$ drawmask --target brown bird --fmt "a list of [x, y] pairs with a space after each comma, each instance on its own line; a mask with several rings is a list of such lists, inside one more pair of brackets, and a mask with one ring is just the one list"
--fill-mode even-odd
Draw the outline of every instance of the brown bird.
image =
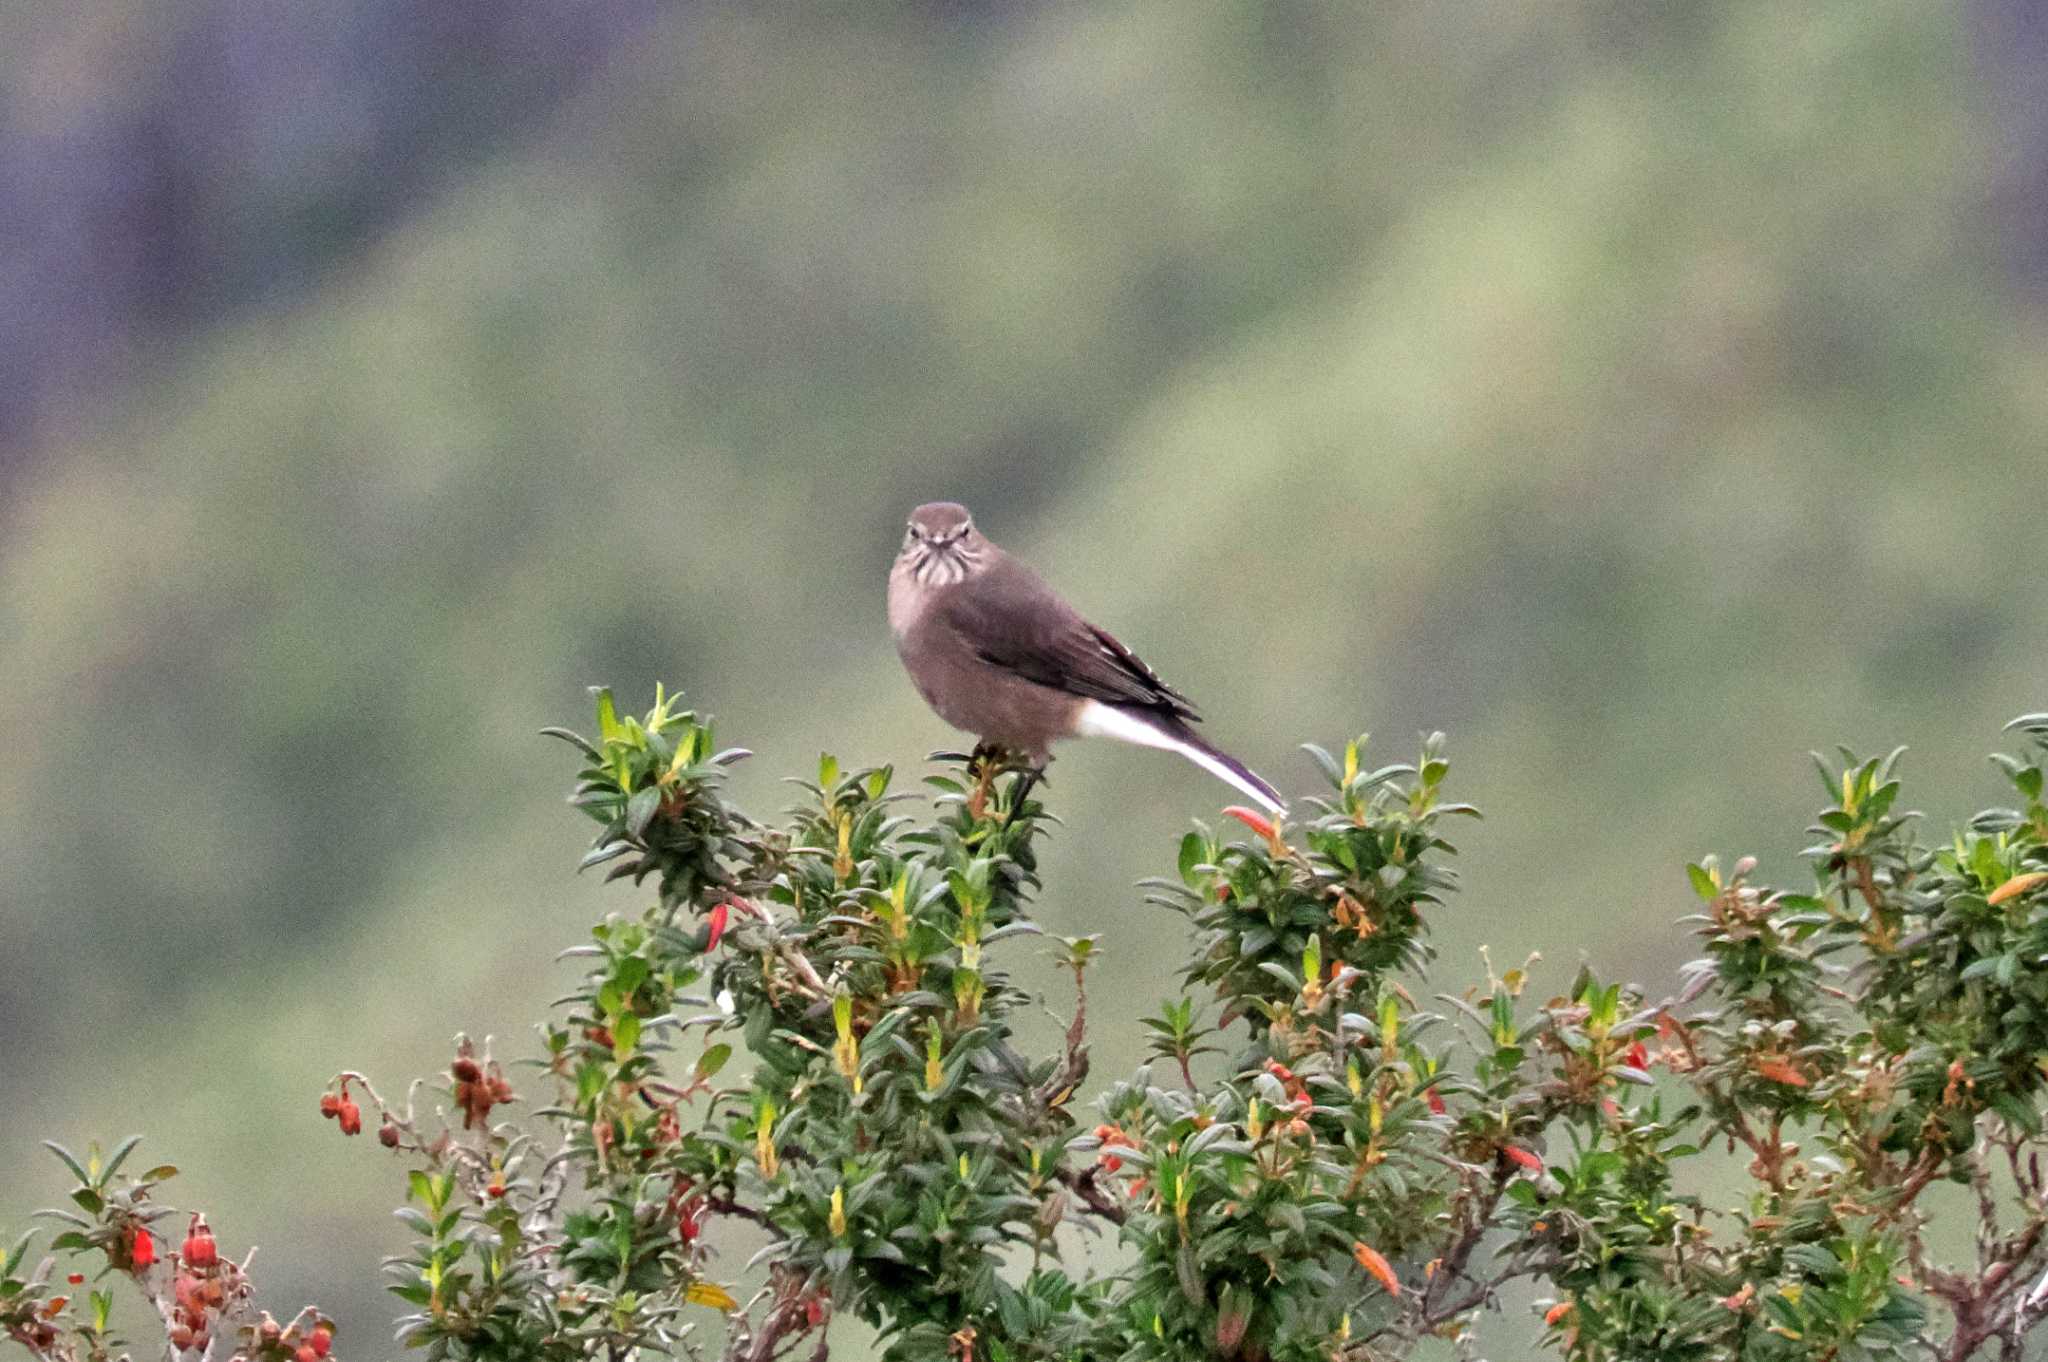
[[1250, 769], [1196, 735], [1191, 726], [1200, 719], [1189, 703], [1111, 634], [1085, 620], [1035, 573], [978, 532], [963, 505], [935, 501], [915, 508], [889, 580], [888, 615], [899, 654], [918, 692], [943, 720], [984, 740], [1024, 755], [1042, 772], [1055, 739], [1096, 735], [1179, 753], [1272, 811], [1282, 808], [1280, 792]]

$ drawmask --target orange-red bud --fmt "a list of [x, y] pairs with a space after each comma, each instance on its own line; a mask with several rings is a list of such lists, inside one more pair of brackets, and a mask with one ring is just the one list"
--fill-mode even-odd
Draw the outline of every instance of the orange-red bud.
[[1235, 819], [1251, 830], [1269, 841], [1276, 837], [1276, 829], [1272, 822], [1254, 810], [1243, 806], [1228, 806], [1221, 811], [1224, 815]]
[[1513, 1145], [1501, 1145], [1500, 1152], [1513, 1162], [1530, 1171], [1540, 1173], [1545, 1169], [1542, 1160], [1532, 1152]]
[[218, 1260], [216, 1240], [202, 1216], [194, 1214], [180, 1256], [186, 1265], [193, 1268], [202, 1269], [214, 1266]]
[[155, 1248], [153, 1236], [147, 1228], [137, 1227], [133, 1232], [130, 1247], [130, 1256], [133, 1267], [139, 1270], [148, 1268], [155, 1261]]
[[346, 1136], [353, 1136], [359, 1134], [362, 1126], [360, 1109], [353, 1100], [344, 1098], [339, 1105], [338, 1118], [342, 1132]]

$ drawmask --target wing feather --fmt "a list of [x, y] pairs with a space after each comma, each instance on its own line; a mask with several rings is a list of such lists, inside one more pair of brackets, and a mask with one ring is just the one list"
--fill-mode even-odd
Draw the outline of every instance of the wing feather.
[[1190, 722], [1200, 719], [1186, 698], [1165, 683], [1139, 657], [1109, 633], [1089, 623], [1029, 569], [1007, 556], [988, 565], [978, 580], [946, 593], [937, 607], [945, 624], [986, 663], [1029, 681], [1084, 698], [1160, 711]]

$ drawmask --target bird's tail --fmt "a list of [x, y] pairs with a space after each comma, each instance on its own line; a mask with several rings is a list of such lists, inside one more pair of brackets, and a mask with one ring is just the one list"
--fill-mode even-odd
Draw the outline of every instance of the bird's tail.
[[1285, 805], [1279, 791], [1241, 762], [1202, 739], [1186, 724], [1177, 718], [1090, 701], [1080, 714], [1078, 730], [1084, 736], [1104, 736], [1135, 744], [1175, 752], [1246, 794], [1269, 812], [1280, 812]]

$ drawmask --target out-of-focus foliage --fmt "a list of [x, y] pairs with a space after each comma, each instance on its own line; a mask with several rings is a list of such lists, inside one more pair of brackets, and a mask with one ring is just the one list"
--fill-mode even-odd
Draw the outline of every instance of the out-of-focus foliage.
[[[2004, 144], [1963, 16], [1917, 3], [1716, 6], [1126, 8], [695, 6], [659, 14], [562, 101], [526, 99], [384, 218], [318, 204], [258, 219], [280, 232], [368, 223], [320, 274], [165, 329], [42, 446], [12, 450], [0, 531], [0, 1058], [0, 1146], [147, 1123], [226, 1234], [262, 1227], [279, 1289], [359, 1319], [382, 1302], [336, 1298], [320, 1265], [368, 1256], [385, 1231], [374, 1172], [338, 1158], [248, 1178], [310, 1084], [348, 1063], [415, 1072], [459, 1026], [511, 1036], [559, 989], [544, 956], [574, 919], [532, 729], [593, 677], [678, 676], [771, 755], [838, 747], [852, 764], [906, 762], [941, 738], [897, 673], [880, 622], [881, 579], [909, 504], [950, 494], [1202, 702], [1221, 738], [1266, 770], [1332, 713], [1367, 715], [1377, 731], [1456, 730], [1468, 789], [1497, 813], [1464, 865], [1484, 903], [1437, 938], [1449, 960], [1547, 950], [1560, 989], [1582, 951], [1601, 976], [1659, 991], [1679, 962], [1664, 935], [1678, 861], [1704, 843], [1793, 855], [1763, 811], [1789, 807], [1805, 776], [1783, 753], [1833, 740], [1912, 742], [1937, 788], [1960, 788], [1966, 752], [2034, 688], [2048, 600], [1991, 589], [2028, 545], [2048, 354], [1979, 219]], [[1171, 968], [1115, 894], [1215, 791], [1161, 756], [1081, 747], [1052, 774], [1068, 827], [1043, 850], [1048, 930], [1106, 938], [1099, 989], [1158, 994]], [[99, 9], [9, 8], [0, 50], [10, 103], [173, 82], [187, 119], [224, 99], [179, 4], [124, 29]], [[476, 90], [459, 55], [419, 98], [422, 147], [455, 145], [442, 102]], [[245, 15], [226, 71], [272, 69]], [[36, 1183], [0, 1160], [0, 1208], [33, 1205]], [[1121, 1073], [1145, 1050], [1106, 1038], [1099, 1059]], [[740, 768], [735, 788], [758, 808], [767, 778]]]

